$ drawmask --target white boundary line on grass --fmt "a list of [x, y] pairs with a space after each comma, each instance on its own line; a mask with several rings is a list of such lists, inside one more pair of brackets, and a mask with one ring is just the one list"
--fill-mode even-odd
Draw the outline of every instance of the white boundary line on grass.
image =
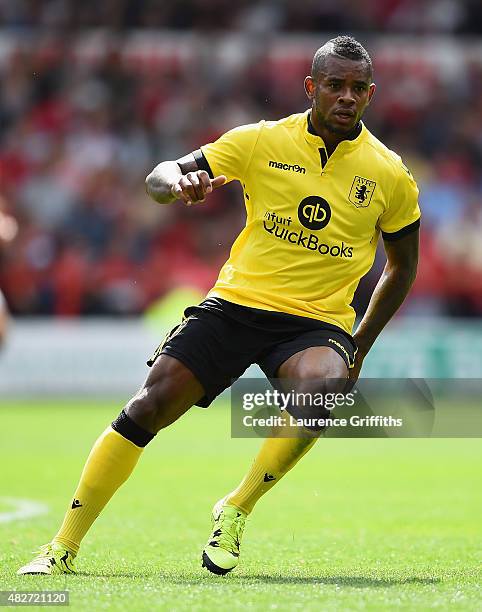
[[10, 511], [0, 512], [0, 524], [12, 522], [18, 520], [22, 520], [45, 514], [47, 513], [49, 509], [47, 505], [42, 503], [31, 500], [6, 497], [0, 497], [0, 503], [5, 504], [9, 506], [13, 506], [14, 509]]

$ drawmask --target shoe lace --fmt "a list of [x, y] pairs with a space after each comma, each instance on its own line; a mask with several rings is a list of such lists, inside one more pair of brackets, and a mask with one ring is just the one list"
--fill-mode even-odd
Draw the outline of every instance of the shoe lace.
[[36, 555], [34, 559], [35, 560], [48, 558], [52, 556], [52, 551], [51, 544], [50, 543], [42, 545], [41, 545], [38, 550], [32, 552], [35, 556]]
[[239, 554], [240, 541], [244, 532], [246, 517], [238, 512], [236, 517], [228, 516], [222, 511], [216, 522], [216, 527], [213, 533], [214, 538], [220, 548], [221, 548], [235, 554]]

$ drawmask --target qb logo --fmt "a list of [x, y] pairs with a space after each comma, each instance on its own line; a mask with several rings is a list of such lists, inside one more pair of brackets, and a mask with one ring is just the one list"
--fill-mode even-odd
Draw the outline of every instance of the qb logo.
[[331, 208], [327, 201], [320, 197], [316, 196], [310, 196], [303, 199], [299, 205], [298, 210], [298, 217], [301, 224], [306, 228], [313, 230], [320, 230], [327, 226], [331, 217]]

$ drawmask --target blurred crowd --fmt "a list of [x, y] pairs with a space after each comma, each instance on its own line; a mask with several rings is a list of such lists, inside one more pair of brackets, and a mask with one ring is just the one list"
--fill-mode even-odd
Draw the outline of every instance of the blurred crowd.
[[337, 0], [296, 0], [238, 0], [234, 3], [223, 0], [110, 0], [102, 2], [90, 0], [0, 0], [0, 21], [10, 27], [31, 27], [62, 28], [71, 31], [94, 27], [106, 27], [121, 30], [129, 28], [170, 28], [178, 30], [211, 31], [224, 31], [228, 29], [247, 31], [342, 31], [352, 29], [359, 31], [380, 31], [430, 33], [445, 32], [482, 33], [482, 6], [479, 0]]
[[[245, 218], [240, 189], [232, 184], [216, 191], [206, 204], [188, 208], [179, 205], [161, 206], [150, 202], [145, 193], [144, 178], [158, 161], [176, 158], [212, 140], [231, 127], [263, 118], [273, 120], [308, 107], [302, 85], [314, 51], [327, 37], [276, 39], [258, 46], [232, 38], [221, 47], [209, 39], [181, 40], [171, 31], [132, 38], [47, 37], [40, 40], [9, 36], [0, 58], [0, 209], [16, 218], [19, 232], [0, 252], [0, 286], [13, 313], [20, 315], [136, 314], [176, 287], [190, 285], [207, 291], [212, 285]], [[372, 132], [404, 157], [420, 185], [423, 216], [422, 250], [419, 276], [406, 312], [480, 317], [482, 308], [482, 54], [454, 42], [420, 43], [419, 49], [401, 39], [396, 50], [391, 42], [374, 37], [362, 40], [373, 54], [378, 91], [365, 120]], [[158, 26], [165, 11], [168, 26], [189, 27], [171, 20], [175, 3], [192, 6], [192, 21], [202, 8], [214, 12], [218, 2], [127, 2], [83, 3], [81, 26], [102, 23], [104, 9], [118, 7], [120, 22], [133, 12], [139, 26], [156, 16]], [[71, 19], [74, 3], [62, 0], [47, 2], [4, 2], [0, 2], [0, 14], [10, 26], [29, 24]], [[314, 3], [264, 3], [279, 13], [279, 27], [287, 29], [286, 15], [296, 13], [303, 28], [303, 8]], [[384, 262], [381, 253], [375, 268], [363, 282], [354, 303], [361, 312]], [[380, 11], [370, 4], [383, 25], [415, 4], [392, 0]], [[320, 15], [330, 10], [334, 20], [340, 7], [357, 6], [347, 0], [336, 3], [315, 2]], [[228, 18], [246, 17], [257, 5], [244, 0]], [[466, 16], [475, 3], [446, 1], [421, 4], [455, 6]]]

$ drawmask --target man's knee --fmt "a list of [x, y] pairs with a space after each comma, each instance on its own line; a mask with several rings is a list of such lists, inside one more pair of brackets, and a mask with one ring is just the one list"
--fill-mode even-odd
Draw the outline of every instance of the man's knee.
[[294, 418], [308, 430], [314, 432], [320, 432], [325, 430], [329, 421], [332, 417], [332, 412], [342, 392], [340, 391], [334, 391], [332, 385], [319, 383], [315, 385], [310, 382], [310, 385], [303, 385], [295, 386], [293, 396], [293, 401], [285, 408], [289, 415]]
[[284, 374], [287, 378], [282, 382], [285, 388], [287, 384], [293, 392], [294, 401], [287, 409], [291, 416], [311, 424], [305, 427], [315, 432], [325, 429], [324, 422], [330, 419], [336, 398], [345, 391], [348, 369], [343, 358], [330, 348], [324, 347], [315, 347], [304, 352], [291, 362], [287, 361], [285, 369], [280, 369], [280, 375]]
[[323, 376], [315, 371], [308, 371], [295, 378], [290, 380], [291, 385], [296, 392], [315, 395], [319, 396], [331, 393], [339, 393], [343, 392], [346, 386], [347, 377], [343, 375], [343, 371], [335, 372], [333, 376]]
[[125, 409], [126, 414], [139, 425], [151, 432], [156, 433], [170, 423], [168, 416], [169, 408], [175, 398], [175, 394], [168, 389], [164, 389], [162, 383], [156, 383], [149, 386], [143, 386], [128, 402]]
[[204, 393], [201, 385], [190, 371], [179, 361], [166, 355], [161, 355], [156, 362], [143, 386], [127, 404], [125, 410], [128, 416], [140, 426], [153, 433], [157, 433], [161, 429], [166, 427], [175, 421], [197, 401], [202, 397]]
[[326, 389], [343, 388], [345, 383], [343, 381], [348, 377], [348, 370], [344, 361], [336, 352], [333, 359], [317, 360], [313, 359], [309, 361], [301, 362], [299, 367], [295, 373], [294, 378], [299, 380], [301, 384], [306, 385], [313, 383], [317, 383], [320, 389]]

